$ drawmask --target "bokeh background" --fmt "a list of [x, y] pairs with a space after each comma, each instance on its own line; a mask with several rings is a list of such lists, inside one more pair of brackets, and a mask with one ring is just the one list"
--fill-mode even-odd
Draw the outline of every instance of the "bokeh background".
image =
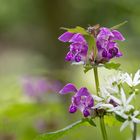
[[[95, 93], [95, 88], [93, 78], [93, 73], [91, 72], [86, 73], [85, 75], [81, 66], [74, 66], [64, 61], [64, 59], [67, 49], [66, 44], [59, 42], [57, 38], [62, 32], [59, 27], [74, 27], [78, 25], [85, 27], [99, 23], [102, 26], [111, 27], [126, 20], [129, 20], [127, 24], [119, 29], [127, 40], [119, 45], [124, 55], [121, 59], [112, 60], [122, 64], [121, 68], [133, 74], [140, 66], [140, 0], [52, 0], [0, 0], [0, 140], [32, 140], [40, 133], [52, 131], [62, 128], [81, 117], [80, 112], [74, 115], [68, 114], [68, 107], [70, 103], [70, 97], [68, 96], [62, 97], [58, 95], [58, 91], [62, 86], [68, 82], [73, 82], [79, 88], [82, 86], [87, 86], [91, 92]], [[92, 139], [101, 140], [100, 128], [82, 127], [62, 138], [62, 140], [87, 140]], [[110, 139], [119, 140], [129, 140], [131, 137], [131, 131], [127, 129], [120, 133], [119, 128], [121, 124], [116, 124], [113, 128], [109, 126], [107, 127]], [[108, 75], [112, 73], [112, 71], [100, 69], [100, 77], [101, 81]], [[140, 132], [140, 127], [137, 131]]]

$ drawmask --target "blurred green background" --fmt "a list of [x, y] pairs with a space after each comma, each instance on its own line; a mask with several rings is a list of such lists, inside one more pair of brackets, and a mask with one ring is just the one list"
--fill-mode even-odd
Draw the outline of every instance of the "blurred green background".
[[[44, 77], [59, 81], [62, 85], [68, 82], [72, 82], [78, 86], [76, 87], [87, 86], [93, 94], [95, 90], [92, 71], [85, 74], [84, 73], [81, 66], [73, 66], [63, 60], [67, 51], [68, 51], [66, 45], [58, 41], [58, 36], [64, 32], [60, 30], [60, 27], [74, 27], [78, 25], [85, 27], [99, 23], [102, 26], [111, 27], [126, 20], [129, 20], [127, 24], [119, 29], [127, 40], [119, 45], [124, 55], [121, 59], [112, 60], [122, 64], [122, 69], [127, 71], [133, 73], [139, 68], [140, 50], [140, 0], [52, 0], [0, 0], [0, 96], [0, 140], [32, 140], [39, 134], [43, 132], [56, 130], [62, 128], [80, 118], [80, 113], [73, 115], [69, 114], [67, 110], [70, 103], [70, 96], [62, 97], [56, 93], [48, 93], [42, 98], [45, 98], [45, 102], [39, 102], [29, 97], [24, 93], [22, 79], [25, 75], [29, 75], [33, 77]], [[62, 138], [64, 140], [87, 140], [92, 139], [97, 140], [101, 140], [100, 128], [82, 127]], [[119, 140], [129, 140], [131, 137], [131, 131], [127, 129], [120, 133], [119, 128], [121, 124], [117, 124], [114, 128], [108, 126], [109, 139]], [[104, 69], [100, 69], [101, 80], [112, 72]], [[140, 128], [139, 126], [138, 132], [140, 132]]]

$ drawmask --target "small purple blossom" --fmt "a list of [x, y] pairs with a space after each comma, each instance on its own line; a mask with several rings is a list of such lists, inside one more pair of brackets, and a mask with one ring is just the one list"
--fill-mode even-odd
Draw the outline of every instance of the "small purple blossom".
[[65, 58], [66, 61], [69, 61], [73, 63], [77, 63], [82, 62], [84, 64], [86, 60], [88, 50], [88, 46], [87, 43], [82, 34], [78, 33], [74, 33], [66, 32], [65, 33], [61, 35], [58, 39], [63, 42], [69, 42], [71, 43], [69, 47], [69, 49], [70, 49]]
[[46, 79], [41, 77], [42, 78], [38, 78], [27, 76], [29, 77], [23, 77], [25, 78], [21, 81], [23, 81], [22, 84], [23, 82], [23, 87], [26, 94], [31, 97], [36, 97], [38, 98], [45, 94], [46, 92], [50, 87], [50, 85], [48, 85]]
[[100, 27], [99, 33], [97, 35], [96, 39], [96, 43], [98, 51], [98, 54], [96, 60], [99, 63], [106, 62], [115, 57], [119, 57], [123, 55], [122, 54], [119, 49], [118, 47], [118, 43], [117, 45], [116, 40], [124, 41], [125, 39], [122, 34], [118, 31], [116, 30], [112, 30], [108, 28], [102, 27], [101, 29]]
[[27, 76], [23, 78], [22, 79], [22, 83], [23, 89], [26, 95], [30, 97], [31, 98], [38, 100], [42, 100], [44, 97], [46, 93], [55, 93], [59, 92], [59, 91], [62, 87], [62, 83], [60, 81], [47, 79], [45, 77], [41, 76], [37, 77], [39, 76], [35, 77], [36, 76], [32, 77], [34, 76]]
[[65, 85], [62, 90], [61, 89], [59, 93], [63, 95], [68, 93], [72, 92], [76, 93], [72, 96], [71, 100], [71, 104], [69, 108], [69, 112], [71, 113], [75, 113], [77, 110], [78, 108], [81, 111], [85, 118], [86, 117], [90, 116], [91, 109], [94, 105], [94, 101], [93, 98], [86, 87], [83, 87], [78, 90], [76, 88], [73, 84], [69, 83], [70, 84]]

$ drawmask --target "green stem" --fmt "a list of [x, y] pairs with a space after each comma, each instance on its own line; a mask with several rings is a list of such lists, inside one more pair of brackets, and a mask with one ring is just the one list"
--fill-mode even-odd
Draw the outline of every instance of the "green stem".
[[104, 121], [104, 117], [100, 117], [100, 124], [103, 137], [104, 140], [108, 140], [106, 130]]
[[[100, 119], [101, 133], [102, 131], [103, 140], [108, 140], [106, 130], [104, 121], [104, 117], [102, 116], [101, 115]], [[96, 67], [94, 67], [94, 72], [95, 82], [97, 94], [99, 97], [99, 90], [100, 92], [99, 83], [98, 70], [98, 68]]]
[[137, 124], [135, 123], [133, 123], [134, 125], [133, 135], [132, 140], [136, 140], [137, 128]]
[[98, 71], [97, 67], [94, 67], [94, 72], [95, 82], [97, 94], [99, 97], [99, 90], [100, 92], [99, 84]]

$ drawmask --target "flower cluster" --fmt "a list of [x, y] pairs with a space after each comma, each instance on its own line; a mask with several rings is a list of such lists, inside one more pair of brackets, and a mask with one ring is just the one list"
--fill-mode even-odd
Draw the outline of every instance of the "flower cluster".
[[88, 50], [88, 46], [87, 43], [82, 34], [78, 33], [74, 33], [66, 32], [60, 36], [59, 39], [60, 41], [65, 42], [69, 42], [71, 43], [69, 47], [70, 49], [65, 58], [66, 61], [69, 61], [73, 63], [80, 63], [84, 64], [86, 60]]
[[120, 32], [116, 30], [112, 30], [108, 28], [103, 27], [101, 28], [100, 28], [96, 38], [96, 45], [98, 50], [98, 54], [96, 60], [99, 64], [101, 62], [106, 62], [115, 57], [119, 57], [123, 55], [122, 54], [119, 50], [118, 45], [116, 42], [116, 40], [124, 41], [125, 40], [121, 33]]
[[[117, 117], [121, 117], [123, 119], [123, 123], [120, 129], [121, 131], [128, 125], [130, 125], [132, 130], [134, 129], [133, 127], [133, 123], [140, 123], [140, 119], [138, 119], [138, 117], [140, 114], [139, 110], [136, 110], [134, 106], [131, 104], [130, 104], [133, 98], [135, 97], [137, 89], [130, 92], [131, 93], [128, 98], [126, 97], [128, 93], [125, 93], [123, 86], [124, 83], [127, 83], [131, 90], [132, 85], [134, 89], [139, 83], [140, 85], [140, 70], [138, 70], [134, 76], [134, 80], [128, 73], [124, 73], [120, 72], [114, 76], [111, 77], [107, 79], [107, 83], [106, 85], [101, 87], [100, 96], [94, 95], [95, 94], [90, 94], [87, 88], [83, 87], [78, 90], [76, 88], [73, 84], [70, 83], [64, 86], [63, 89], [58, 92], [62, 95], [73, 92], [74, 94], [71, 99], [71, 104], [69, 110], [70, 113], [74, 113], [79, 109], [82, 113], [84, 117], [88, 117], [89, 116], [93, 117], [92, 115], [95, 114], [97, 115], [95, 117], [99, 115], [100, 110], [106, 114], [114, 113]], [[134, 81], [130, 83], [130, 81]], [[135, 86], [134, 85], [135, 82]]]
[[[136, 87], [139, 83], [140, 85], [140, 70], [138, 70], [134, 76], [134, 78], [132, 77], [132, 73], [130, 76], [128, 73], [124, 73], [120, 72], [115, 76], [108, 78], [107, 81], [109, 81], [106, 85], [101, 88], [101, 90], [100, 97], [95, 95], [93, 95], [93, 97], [95, 101], [95, 106], [91, 108], [94, 110], [100, 109], [104, 109], [107, 113], [113, 113], [117, 116], [122, 118], [124, 120], [122, 125], [120, 129], [121, 131], [129, 124], [132, 130], [135, 129], [132, 127], [134, 127], [133, 123], [140, 123], [140, 119], [138, 119], [138, 116], [140, 116], [140, 111], [135, 108], [134, 105], [130, 104], [132, 100], [135, 96], [137, 92]], [[128, 93], [125, 92], [123, 85], [125, 83], [129, 86], [132, 91], [130, 91], [130, 94], [128, 98], [126, 97]], [[133, 85], [133, 90], [132, 88]]]
[[[107, 62], [116, 57], [121, 57], [123, 53], [119, 50], [119, 46], [117, 41], [124, 41], [125, 39], [121, 33], [114, 28], [115, 26], [112, 28], [101, 27], [98, 25], [94, 25], [96, 26], [90, 27], [86, 30], [79, 26], [71, 29], [65, 28], [67, 31], [60, 36], [59, 40], [63, 42], [70, 42], [69, 51], [65, 58], [66, 61], [70, 61], [71, 63], [80, 64], [84, 64], [85, 72], [91, 69], [94, 69], [95, 81], [97, 91], [97, 95], [91, 94], [86, 87], [83, 87], [78, 90], [74, 85], [70, 83], [66, 85], [58, 92], [62, 95], [73, 92], [74, 94], [71, 99], [71, 103], [69, 109], [69, 113], [75, 113], [79, 108], [84, 117], [88, 117], [92, 119], [99, 116], [101, 127], [104, 132], [106, 131], [104, 126], [104, 115], [110, 115], [114, 116], [118, 120], [124, 122], [119, 130], [123, 130], [126, 126], [130, 125], [131, 129], [134, 130], [134, 124], [140, 123], [140, 111], [136, 109], [136, 108], [132, 103], [133, 98], [135, 97], [138, 92], [136, 86], [140, 84], [140, 71], [139, 69], [133, 77], [132, 74], [124, 73], [120, 71], [114, 76], [107, 79], [106, 85], [102, 86], [99, 85], [98, 72], [97, 67], [101, 66], [99, 65], [106, 67], [108, 65], [108, 69], [112, 68], [116, 70], [118, 66]], [[126, 91], [124, 84], [128, 86]], [[107, 136], [103, 136], [105, 140]], [[110, 66], [107, 64], [111, 64]]]
[[76, 93], [72, 96], [71, 103], [71, 104], [69, 108], [69, 112], [71, 113], [75, 113], [77, 110], [78, 109], [83, 113], [84, 117], [86, 117], [90, 116], [91, 108], [93, 107], [94, 103], [93, 97], [92, 97], [87, 88], [83, 87], [78, 90], [76, 88], [73, 84], [69, 83], [70, 84], [65, 85], [63, 89], [58, 93], [62, 94], [66, 94], [72, 92]]
[[125, 39], [121, 33], [119, 31], [110, 29], [105, 27], [101, 27], [100, 29], [99, 27], [99, 31], [96, 31], [96, 35], [91, 36], [96, 40], [97, 54], [98, 55], [94, 54], [94, 49], [92, 53], [91, 51], [91, 56], [88, 56], [89, 45], [84, 37], [81, 33], [74, 33], [68, 32], [68, 31], [62, 34], [58, 39], [63, 42], [69, 42], [71, 43], [69, 47], [70, 49], [65, 58], [66, 61], [69, 61], [73, 63], [80, 64], [86, 64], [87, 61], [88, 63], [88, 59], [93, 63], [105, 63], [109, 61], [111, 59], [115, 57], [119, 57], [123, 55], [122, 54], [119, 49], [118, 46], [117, 40], [122, 41], [126, 40]]

